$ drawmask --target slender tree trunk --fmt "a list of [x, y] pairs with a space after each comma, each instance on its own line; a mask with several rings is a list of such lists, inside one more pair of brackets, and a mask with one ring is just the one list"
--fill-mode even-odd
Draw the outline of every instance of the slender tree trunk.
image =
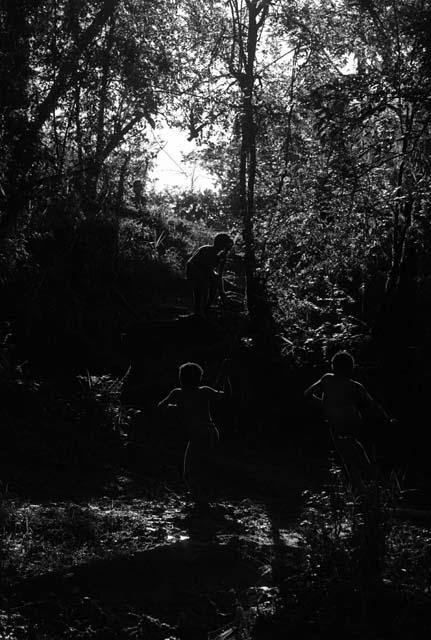
[[[255, 243], [253, 227], [253, 219], [255, 206], [254, 199], [254, 192], [256, 169], [256, 135], [253, 109], [254, 87], [254, 68], [257, 40], [256, 6], [254, 1], [247, 3], [248, 15], [248, 26], [245, 36], [240, 6], [234, 0], [231, 4], [233, 27], [233, 46], [232, 51], [231, 72], [237, 80], [242, 94], [241, 133], [238, 182], [239, 190], [239, 203], [240, 213], [243, 223], [243, 235], [245, 251], [246, 293], [248, 310], [251, 322], [255, 324], [256, 295], [257, 291], [256, 280], [256, 270]], [[236, 38], [239, 51], [238, 69], [236, 69], [233, 62]]]
[[244, 73], [237, 75], [242, 94], [242, 119], [239, 182], [240, 192], [240, 205], [243, 222], [243, 235], [245, 251], [246, 291], [248, 312], [255, 336], [261, 336], [267, 332], [271, 323], [269, 308], [266, 302], [262, 284], [256, 271], [256, 245], [254, 231], [255, 201], [255, 188], [257, 165], [257, 153], [256, 142], [257, 130], [254, 111], [255, 79], [255, 61], [259, 30], [264, 22], [269, 3], [258, 4], [255, 0], [249, 0], [247, 4], [248, 12], [248, 24], [246, 40], [240, 47], [243, 57], [243, 63]]
[[101, 81], [99, 97], [99, 105], [97, 117], [96, 134], [96, 145], [94, 155], [89, 164], [87, 176], [87, 196], [89, 204], [89, 213], [93, 212], [97, 196], [97, 186], [102, 169], [104, 160], [105, 141], [106, 137], [105, 132], [105, 120], [109, 83], [111, 55], [113, 45], [115, 25], [115, 15], [111, 19], [106, 42], [101, 73]]
[[4, 120], [2, 143], [3, 152], [7, 159], [7, 164], [3, 180], [4, 200], [0, 222], [0, 238], [4, 236], [15, 224], [25, 210], [27, 200], [29, 172], [31, 168], [34, 148], [38, 140], [30, 135], [26, 111], [28, 107], [28, 85], [30, 74], [29, 58], [30, 52], [29, 44], [30, 32], [28, 17], [30, 8], [28, 0], [3, 0], [3, 31], [2, 38], [7, 45], [2, 49], [3, 58], [0, 68], [2, 79], [2, 88], [0, 94], [0, 107]]
[[409, 234], [412, 220], [413, 200], [411, 196], [402, 206], [402, 217], [399, 211], [394, 215], [393, 241], [391, 267], [388, 276], [386, 286], [386, 294], [392, 303], [398, 296], [403, 277], [406, 271], [406, 263], [408, 252]]
[[[415, 255], [410, 250], [409, 243], [410, 231], [413, 218], [414, 202], [413, 193], [408, 193], [404, 199], [394, 203], [393, 214], [392, 249], [391, 265], [386, 279], [385, 292], [378, 320], [375, 327], [376, 331], [390, 340], [394, 331], [398, 340], [409, 326], [411, 318], [414, 314], [412, 307], [416, 304], [414, 287]], [[403, 193], [404, 175], [405, 167], [403, 161], [398, 169], [397, 188], [396, 194], [400, 197]], [[403, 151], [406, 152], [406, 144], [404, 140]]]
[[250, 318], [253, 324], [258, 321], [257, 315], [258, 303], [258, 286], [256, 272], [256, 262], [254, 228], [255, 198], [256, 158], [256, 136], [252, 100], [252, 88], [250, 87], [244, 98], [244, 107], [242, 136], [244, 149], [241, 154], [245, 156], [246, 172], [241, 187], [241, 199], [243, 203], [243, 209], [242, 213], [243, 221], [243, 234], [245, 250], [245, 263], [247, 294], [247, 302]]
[[[412, 220], [413, 204], [413, 199], [411, 193], [407, 198], [400, 201], [395, 202], [393, 210], [392, 258], [386, 284], [386, 291], [387, 303], [390, 308], [397, 296], [400, 283], [400, 279], [403, 268], [403, 262], [405, 258], [408, 238]], [[403, 189], [405, 173], [405, 164], [402, 160], [398, 169], [396, 194], [399, 198], [403, 193]], [[403, 139], [402, 148], [403, 155], [407, 153], [408, 137], [406, 134]]]
[[117, 197], [117, 207], [120, 211], [123, 205], [124, 191], [124, 187], [129, 165], [131, 158], [131, 154], [127, 154], [125, 157], [121, 167], [120, 175], [118, 184]]
[[76, 139], [78, 167], [78, 177], [76, 181], [76, 184], [82, 197], [83, 187], [84, 189], [84, 165], [83, 144], [83, 140], [81, 122], [81, 88], [78, 82], [75, 88], [75, 107], [74, 111], [75, 115]]

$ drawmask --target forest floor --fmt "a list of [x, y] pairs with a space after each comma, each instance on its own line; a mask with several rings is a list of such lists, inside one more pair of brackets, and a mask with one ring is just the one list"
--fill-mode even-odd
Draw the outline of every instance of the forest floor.
[[[190, 303], [185, 290], [138, 309], [136, 320], [129, 324], [117, 366], [123, 373], [132, 365], [124, 386], [123, 403], [140, 412], [131, 424], [129, 443], [111, 451], [87, 450], [85, 438], [76, 450], [58, 452], [76, 426], [56, 435], [56, 443], [33, 458], [31, 442], [23, 465], [2, 456], [0, 507], [0, 563], [2, 592], [0, 602], [0, 638], [7, 640], [106, 639], [135, 640], [264, 640], [285, 635], [287, 613], [279, 614], [280, 602], [289, 603], [289, 630], [308, 640], [319, 637], [322, 619], [335, 638], [388, 638], [374, 629], [367, 606], [355, 592], [351, 599], [341, 573], [353, 562], [343, 527], [334, 524], [339, 512], [325, 511], [332, 488], [326, 449], [310, 448], [307, 436], [292, 441], [282, 419], [283, 433], [277, 441], [269, 428], [271, 413], [245, 418], [228, 410], [220, 413], [222, 439], [217, 500], [204, 510], [194, 507], [180, 477], [184, 442], [174, 416], [161, 417], [155, 409], [158, 402], [176, 383], [178, 365], [193, 359], [205, 367], [205, 382], [220, 386], [220, 363], [236, 349], [241, 352], [231, 375], [238, 407], [250, 405], [250, 371], [242, 301], [232, 295], [227, 313], [214, 312], [208, 322], [187, 315]], [[396, 594], [384, 592], [380, 626], [404, 633], [414, 619], [422, 630], [430, 626], [421, 617], [429, 599], [426, 557], [431, 544], [427, 522], [422, 526], [394, 527], [388, 554], [390, 560], [385, 585], [396, 585]], [[281, 379], [278, 392], [275, 408], [285, 405], [286, 390]], [[317, 507], [307, 507], [304, 492], [319, 494]], [[298, 377], [292, 397], [307, 385]], [[388, 610], [395, 605], [399, 611], [399, 622]], [[319, 577], [322, 567], [330, 573], [330, 577]], [[341, 509], [352, 510], [346, 499]], [[304, 525], [311, 537], [304, 537]], [[347, 611], [340, 619], [340, 608]]]
[[[189, 499], [180, 475], [184, 443], [176, 436], [163, 428], [164, 420], [154, 413], [154, 406], [176, 382], [178, 365], [187, 360], [196, 360], [205, 366], [206, 381], [217, 385], [220, 364], [239, 342], [243, 320], [242, 301], [231, 294], [228, 314], [213, 313], [209, 322], [192, 316], [186, 287], [175, 295], [166, 295], [136, 310], [136, 318], [129, 325], [119, 363], [121, 369], [132, 365], [123, 395], [128, 406], [140, 409], [142, 416], [134, 421], [132, 443], [104, 459], [104, 451], [95, 451], [93, 460], [85, 449], [85, 441], [76, 452], [59, 453], [60, 442], [33, 456], [30, 443], [24, 464], [2, 459], [2, 491], [0, 497], [0, 560], [2, 596], [0, 603], [0, 637], [8, 640], [70, 638], [143, 638], [147, 639], [227, 637], [248, 632], [256, 615], [274, 608], [275, 589], [272, 564], [282, 553], [293, 567], [303, 552], [295, 526], [312, 461], [304, 462], [291, 451], [291, 465], [287, 464], [285, 455], [263, 454], [254, 447], [247, 447], [238, 435], [225, 444], [221, 456], [219, 498], [207, 510], [197, 509]], [[315, 467], [313, 480], [320, 484], [328, 475], [323, 461], [320, 477]], [[24, 451], [27, 444], [18, 442], [17, 451]]]
[[[421, 632], [430, 629], [427, 561], [431, 540], [429, 523], [392, 522], [387, 545], [388, 565], [380, 594], [369, 602], [359, 601], [356, 586], [352, 597], [348, 581], [343, 588], [342, 575], [355, 561], [348, 550], [342, 528], [334, 534], [336, 512], [323, 508], [332, 489], [327, 459], [302, 455], [300, 451], [270, 453], [232, 441], [225, 445], [219, 477], [219, 496], [207, 509], [197, 508], [191, 501], [181, 480], [181, 450], [156, 441], [129, 449], [119, 465], [39, 469], [2, 469], [10, 479], [0, 501], [2, 592], [0, 604], [0, 637], [5, 640], [108, 639], [175, 640], [201, 639], [226, 640], [282, 638], [286, 624], [284, 605], [287, 597], [289, 629], [307, 640], [318, 638], [322, 625], [337, 637], [368, 638], [404, 637], [411, 624]], [[378, 623], [369, 617], [379, 601]], [[320, 497], [307, 506], [306, 494]], [[332, 578], [318, 578], [323, 567]], [[352, 511], [347, 502], [339, 508]]]
[[303, 478], [294, 477], [291, 467], [257, 459], [256, 453], [235, 450], [233, 445], [230, 461], [224, 460], [225, 469], [236, 462], [237, 482], [225, 492], [226, 480], [220, 477], [220, 498], [207, 509], [196, 509], [184, 490], [179, 473], [180, 463], [172, 452], [172, 466], [167, 465], [165, 478], [152, 476], [148, 463], [145, 477], [137, 458], [125, 468], [75, 473], [71, 470], [12, 474], [10, 487], [3, 495], [1, 518], [9, 524], [2, 540], [3, 604], [0, 622], [1, 638], [28, 638], [189, 638], [228, 637], [251, 630], [255, 617], [274, 610], [276, 589], [273, 572], [274, 562], [282, 557], [294, 570], [303, 554], [303, 545], [295, 527], [300, 510]]

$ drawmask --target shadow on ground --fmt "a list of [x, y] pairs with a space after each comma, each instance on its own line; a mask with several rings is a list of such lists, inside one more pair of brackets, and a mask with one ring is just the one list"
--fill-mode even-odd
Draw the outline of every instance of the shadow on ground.
[[263, 508], [250, 500], [235, 505], [228, 503], [201, 510], [186, 508], [180, 516], [182, 531], [178, 541], [131, 554], [113, 555], [105, 559], [90, 561], [65, 571], [52, 572], [18, 582], [13, 586], [9, 599], [9, 611], [20, 611], [32, 633], [44, 634], [34, 637], [103, 638], [207, 638], [209, 632], [245, 624], [240, 620], [251, 600], [259, 600], [262, 606], [270, 605], [272, 597], [272, 584], [270, 527]]

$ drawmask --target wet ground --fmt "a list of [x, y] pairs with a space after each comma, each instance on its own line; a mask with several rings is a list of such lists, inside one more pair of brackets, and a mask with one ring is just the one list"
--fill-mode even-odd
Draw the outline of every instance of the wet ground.
[[[53, 475], [51, 483], [33, 476], [33, 487], [26, 485], [24, 476], [20, 479], [21, 489], [34, 495], [27, 500], [17, 499], [9, 501], [9, 534], [3, 541], [3, 565], [8, 576], [0, 628], [5, 638], [142, 638], [149, 639], [245, 637], [257, 616], [274, 609], [277, 593], [276, 565], [281, 561], [295, 569], [302, 556], [301, 538], [294, 531], [301, 501], [301, 488], [289, 487], [281, 496], [271, 492], [271, 487], [262, 485], [260, 491], [250, 490], [252, 497], [244, 498], [240, 485], [227, 496], [222, 496], [207, 508], [198, 508], [191, 502], [174, 473], [166, 484], [148, 477], [145, 481], [130, 469], [107, 477], [75, 478], [69, 485], [69, 499], [55, 497], [55, 488], [67, 496], [65, 475]], [[80, 486], [98, 486], [95, 497], [80, 495]], [[242, 478], [248, 467], [257, 470], [244, 455]], [[287, 472], [274, 469], [274, 485]]]
[[[253, 630], [256, 620], [275, 612], [281, 577], [296, 576], [303, 560], [305, 548], [297, 526], [304, 489], [322, 488], [328, 480], [326, 451], [313, 458], [308, 444], [273, 446], [266, 459], [260, 448], [244, 448], [247, 431], [226, 443], [220, 475], [220, 497], [206, 509], [196, 509], [183, 489], [180, 470], [184, 444], [175, 440], [175, 420], [159, 421], [151, 408], [175, 383], [177, 365], [189, 358], [203, 363], [211, 384], [218, 380], [220, 363], [231, 352], [238, 337], [238, 325], [229, 318], [210, 325], [191, 318], [176, 319], [186, 310], [180, 304], [168, 307], [160, 317], [149, 317], [133, 326], [127, 336], [134, 361], [125, 392], [127, 402], [142, 409], [142, 422], [137, 421], [134, 445], [121, 457], [124, 464], [98, 469], [41, 469], [39, 463], [32, 472], [11, 470], [0, 506], [0, 529], [4, 522], [0, 554], [0, 563], [5, 579], [0, 611], [0, 637], [9, 640], [100, 639], [191, 640], [195, 639], [234, 640], [255, 637]], [[241, 383], [247, 372], [241, 369], [234, 378], [236, 394], [245, 402]], [[264, 435], [266, 424], [259, 427]]]
[[[230, 442], [230, 453], [226, 451], [218, 499], [207, 508], [197, 508], [185, 493], [179, 472], [178, 451], [164, 452], [164, 469], [160, 467], [161, 458], [154, 445], [145, 459], [142, 452], [124, 468], [88, 469], [77, 474], [71, 469], [15, 473], [0, 502], [0, 524], [3, 528], [0, 562], [3, 572], [3, 595], [0, 608], [0, 637], [9, 640], [99, 639], [220, 640], [268, 637], [255, 634], [261, 620], [274, 619], [280, 592], [301, 574], [309, 548], [299, 532], [298, 520], [303, 517], [303, 489], [321, 488], [325, 483], [325, 460], [310, 458], [308, 468], [298, 451], [292, 451], [288, 461], [285, 452], [273, 453], [267, 461], [262, 453], [238, 449]], [[394, 559], [390, 582], [399, 574], [404, 576], [402, 545], [397, 542], [394, 546]], [[428, 539], [420, 530], [420, 545], [414, 541], [414, 530], [406, 528], [413, 557], [422, 551]], [[399, 528], [394, 531], [399, 538], [404, 529]], [[157, 467], [162, 474], [151, 474]], [[143, 461], [147, 475], [142, 475]], [[158, 462], [151, 467], [151, 458]]]

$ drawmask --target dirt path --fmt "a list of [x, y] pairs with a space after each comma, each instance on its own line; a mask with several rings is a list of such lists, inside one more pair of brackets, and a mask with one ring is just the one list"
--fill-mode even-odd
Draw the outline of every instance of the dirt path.
[[[41, 572], [33, 565], [34, 575], [15, 582], [8, 600], [7, 614], [10, 620], [37, 638], [154, 638], [158, 639], [224, 637], [252, 627], [257, 614], [273, 608], [277, 589], [273, 566], [282, 552], [284, 561], [295, 567], [301, 556], [301, 543], [295, 535], [291, 509], [278, 504], [278, 523], [274, 522], [273, 509], [263, 502], [249, 499], [218, 502], [205, 511], [198, 511], [180, 494], [168, 493], [155, 499], [127, 496], [110, 501], [101, 499], [75, 505], [75, 526], [81, 517], [81, 529], [98, 532], [92, 538], [81, 531], [81, 543], [69, 559], [71, 566], [57, 570]], [[65, 518], [66, 504], [52, 503], [48, 505], [22, 505], [22, 515], [27, 517], [33, 536], [37, 536], [35, 522], [45, 529], [45, 545], [50, 542], [49, 528], [55, 538], [70, 534], [70, 524]], [[64, 522], [63, 533], [57, 525], [63, 516]]]

